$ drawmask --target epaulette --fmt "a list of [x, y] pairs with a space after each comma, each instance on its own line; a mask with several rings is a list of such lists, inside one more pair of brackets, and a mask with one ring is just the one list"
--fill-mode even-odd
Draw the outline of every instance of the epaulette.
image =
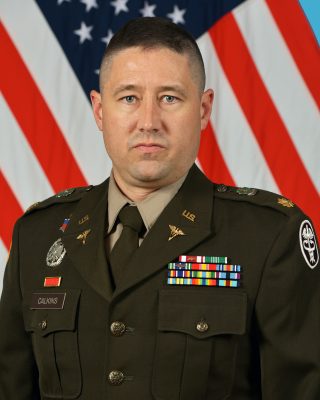
[[294, 204], [291, 200], [278, 194], [268, 191], [260, 189], [244, 187], [239, 187], [229, 186], [222, 184], [218, 184], [215, 188], [216, 196], [220, 198], [224, 198], [237, 201], [244, 201], [252, 203], [260, 206], [267, 207], [274, 209], [286, 215], [290, 216], [298, 212], [300, 213], [301, 211], [298, 206]]
[[93, 186], [91, 185], [86, 187], [82, 187], [70, 188], [62, 191], [42, 201], [33, 203], [30, 207], [29, 206], [23, 215], [27, 215], [34, 211], [46, 208], [51, 205], [59, 203], [72, 202], [76, 201], [82, 198], [85, 193], [91, 190]]

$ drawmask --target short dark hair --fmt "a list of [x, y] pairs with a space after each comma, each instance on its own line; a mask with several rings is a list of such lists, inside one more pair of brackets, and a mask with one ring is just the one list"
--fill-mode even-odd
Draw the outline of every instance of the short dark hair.
[[203, 92], [205, 85], [205, 71], [204, 64], [200, 50], [194, 38], [185, 30], [179, 26], [164, 18], [156, 17], [141, 17], [129, 21], [112, 37], [104, 53], [100, 68], [100, 90], [101, 88], [101, 76], [105, 66], [110, 58], [119, 51], [132, 47], [141, 47], [145, 50], [160, 48], [167, 48], [179, 54], [186, 54], [189, 56], [192, 68], [196, 69], [199, 80], [199, 86]]

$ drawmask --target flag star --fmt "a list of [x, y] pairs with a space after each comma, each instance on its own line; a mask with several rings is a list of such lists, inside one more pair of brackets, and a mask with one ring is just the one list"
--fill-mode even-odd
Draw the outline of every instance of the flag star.
[[65, 1], [67, 2], [71, 2], [71, 0], [57, 0], [57, 4], [60, 5]]
[[107, 36], [102, 38], [101, 41], [105, 43], [107, 44], [105, 45], [108, 45], [110, 41], [113, 36], [113, 34], [112, 30], [109, 29], [108, 31], [108, 35]]
[[96, 2], [96, 0], [80, 0], [80, 2], [86, 5], [86, 12], [88, 12], [92, 9], [90, 8], [98, 8], [98, 6]]
[[129, 10], [127, 6], [127, 4], [128, 0], [115, 0], [110, 3], [114, 8], [115, 6], [115, 15], [118, 15], [121, 11], [128, 12]]
[[139, 10], [143, 17], [155, 17], [154, 11], [156, 7], [156, 5], [149, 5], [147, 0], [146, 2], [145, 0], [144, 4], [144, 8], [143, 8]]
[[180, 24], [185, 24], [184, 15], [186, 11], [186, 9], [179, 9], [179, 7], [175, 5], [174, 4], [174, 9], [172, 13], [167, 14], [167, 15], [175, 24], [182, 23]]
[[97, 75], [101, 74], [100, 73], [100, 69], [97, 69], [93, 72]]
[[74, 31], [75, 34], [79, 36], [80, 40], [80, 44], [81, 44], [86, 40], [92, 40], [91, 31], [93, 28], [93, 26], [88, 26], [83, 22], [81, 22], [81, 27], [77, 30]]

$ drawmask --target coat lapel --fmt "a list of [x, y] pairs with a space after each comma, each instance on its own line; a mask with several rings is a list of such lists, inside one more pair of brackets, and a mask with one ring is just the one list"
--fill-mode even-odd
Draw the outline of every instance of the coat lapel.
[[[187, 252], [213, 233], [212, 230], [213, 192], [213, 184], [200, 172], [196, 166], [193, 166], [180, 190], [164, 210], [148, 234], [130, 262], [127, 267], [120, 283], [115, 290], [114, 297], [150, 276], [166, 266], [167, 263], [175, 260], [178, 256]], [[182, 232], [169, 240], [175, 227]]]
[[104, 236], [106, 224], [106, 217], [108, 190], [108, 180], [100, 185], [95, 187], [84, 196], [78, 203], [72, 215], [69, 227], [62, 239], [66, 249], [67, 255], [86, 282], [97, 292], [108, 301], [112, 295], [112, 290], [105, 252]]

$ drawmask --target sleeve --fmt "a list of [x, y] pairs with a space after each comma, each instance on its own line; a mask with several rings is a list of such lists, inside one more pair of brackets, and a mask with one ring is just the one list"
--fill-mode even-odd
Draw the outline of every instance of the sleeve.
[[296, 400], [320, 400], [320, 272], [319, 253], [316, 236], [310, 221], [301, 213], [289, 218], [273, 245], [267, 259], [261, 281], [256, 304], [256, 317], [260, 335], [259, 341], [260, 347], [262, 398], [266, 400], [281, 400], [285, 399]]
[[20, 286], [19, 261], [19, 243], [18, 222], [15, 227], [13, 237], [12, 245], [4, 276], [3, 287], [0, 303], [0, 399], [11, 400], [40, 400], [40, 396], [38, 386], [38, 372], [33, 355], [32, 348], [31, 339], [24, 328], [22, 309], [22, 298]]

